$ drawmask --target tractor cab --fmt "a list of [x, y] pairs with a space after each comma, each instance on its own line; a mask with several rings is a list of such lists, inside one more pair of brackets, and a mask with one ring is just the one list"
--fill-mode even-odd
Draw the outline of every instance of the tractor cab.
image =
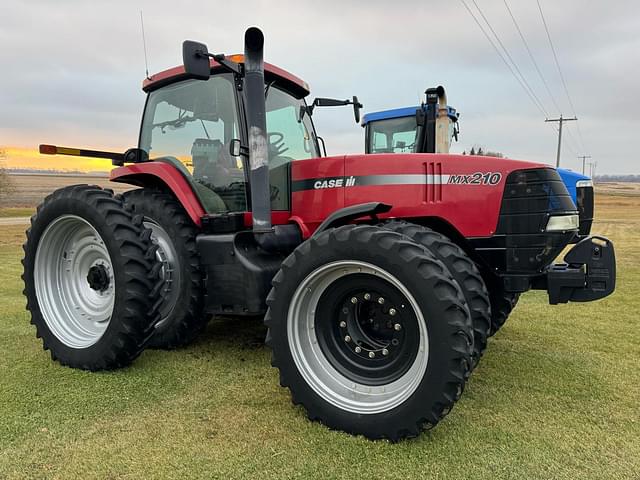
[[[207, 80], [185, 79], [185, 72], [163, 72], [146, 81], [143, 88], [148, 94], [139, 139], [139, 148], [148, 153], [150, 159], [172, 165], [181, 172], [191, 185], [207, 213], [244, 212], [248, 210], [247, 196], [249, 179], [245, 152], [239, 147], [248, 143], [244, 92], [238, 88], [238, 76], [212, 63], [212, 74]], [[306, 83], [267, 64], [265, 68], [266, 87], [265, 91], [270, 198], [272, 210], [289, 210], [289, 187], [288, 168], [291, 161], [319, 157], [318, 141], [310, 115], [300, 115], [300, 111], [306, 107], [304, 97], [308, 92]], [[243, 61], [242, 56], [231, 56], [233, 60]]]
[[459, 115], [454, 108], [446, 105], [446, 94], [444, 88], [440, 86], [426, 90], [427, 102], [418, 106], [401, 108], [369, 113], [363, 116], [362, 125], [365, 129], [365, 153], [449, 153], [452, 138], [457, 140], [459, 131], [458, 124]]

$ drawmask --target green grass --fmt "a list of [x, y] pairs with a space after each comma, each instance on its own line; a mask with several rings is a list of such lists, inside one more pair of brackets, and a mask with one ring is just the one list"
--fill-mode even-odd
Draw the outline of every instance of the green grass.
[[277, 372], [269, 366], [269, 351], [262, 345], [265, 330], [258, 321], [215, 320], [195, 345], [175, 352], [147, 351], [129, 368], [111, 373], [86, 373], [59, 366], [43, 351], [25, 312], [20, 278], [23, 226], [0, 227], [0, 478], [342, 478], [367, 479], [390, 478], [638, 479], [640, 474], [640, 299], [640, 250], [636, 245], [640, 217], [629, 218], [629, 208], [610, 207], [611, 222], [594, 226], [614, 239], [617, 248], [619, 281], [616, 295], [596, 303], [549, 307], [542, 293], [527, 293], [504, 328], [495, 336], [459, 403], [440, 425], [415, 440], [392, 444], [384, 441], [374, 442], [330, 430], [307, 420], [302, 409], [291, 405], [288, 391], [279, 387]]
[[8, 207], [0, 208], [0, 218], [15, 217], [28, 217], [32, 216], [35, 212], [35, 208]]

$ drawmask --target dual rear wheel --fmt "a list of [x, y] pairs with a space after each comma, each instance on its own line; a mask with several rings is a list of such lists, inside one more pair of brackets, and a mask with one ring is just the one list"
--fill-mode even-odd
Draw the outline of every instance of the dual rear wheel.
[[207, 318], [203, 314], [203, 287], [195, 241], [196, 229], [182, 207], [172, 196], [156, 191], [141, 189], [114, 196], [112, 191], [89, 185], [77, 185], [58, 190], [46, 198], [31, 221], [24, 247], [24, 278], [28, 310], [45, 349], [50, 350], [53, 358], [68, 366], [90, 370], [112, 369], [128, 365], [147, 347], [174, 348], [191, 342], [205, 326]]

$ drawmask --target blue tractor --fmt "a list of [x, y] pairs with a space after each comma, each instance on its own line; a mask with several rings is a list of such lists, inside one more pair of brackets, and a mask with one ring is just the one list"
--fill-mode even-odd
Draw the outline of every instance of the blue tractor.
[[[365, 129], [365, 153], [449, 153], [452, 139], [457, 141], [459, 132], [459, 114], [456, 109], [447, 105], [445, 89], [440, 87], [426, 89], [426, 101], [420, 105], [368, 113], [363, 116], [362, 125]], [[579, 232], [581, 236], [589, 234], [593, 220], [594, 206], [594, 197], [593, 182], [589, 177], [570, 170], [559, 168], [557, 170], [578, 209], [580, 216]]]

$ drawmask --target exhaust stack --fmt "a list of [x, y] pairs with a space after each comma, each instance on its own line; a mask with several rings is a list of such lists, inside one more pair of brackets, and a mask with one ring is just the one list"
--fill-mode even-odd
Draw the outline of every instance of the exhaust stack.
[[253, 230], [257, 235], [272, 232], [270, 191], [266, 121], [265, 93], [263, 52], [264, 36], [260, 29], [251, 26], [245, 33], [245, 42], [244, 65], [245, 70], [244, 87], [247, 103], [246, 107], [248, 126], [249, 157], [251, 186], [251, 204], [253, 219]]

